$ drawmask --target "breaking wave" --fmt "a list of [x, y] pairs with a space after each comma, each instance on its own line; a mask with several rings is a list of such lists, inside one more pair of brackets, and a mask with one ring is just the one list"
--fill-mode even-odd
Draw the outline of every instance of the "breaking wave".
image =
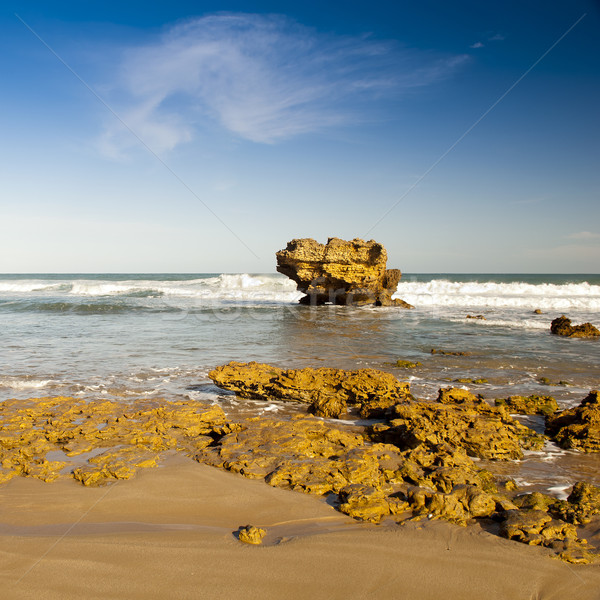
[[534, 309], [563, 311], [576, 310], [592, 312], [600, 309], [600, 285], [593, 285], [586, 282], [559, 284], [547, 283], [533, 284], [524, 282], [502, 283], [490, 281], [483, 282], [471, 281], [460, 282], [443, 279], [436, 279], [426, 282], [417, 282], [405, 281], [401, 282], [395, 295], [416, 306], [427, 307], [512, 308]]

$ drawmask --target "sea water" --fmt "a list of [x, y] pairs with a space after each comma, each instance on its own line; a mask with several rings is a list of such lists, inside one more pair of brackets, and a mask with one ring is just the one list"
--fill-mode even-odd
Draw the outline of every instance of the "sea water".
[[[465, 386], [491, 400], [515, 394], [554, 395], [562, 408], [578, 404], [590, 390], [600, 388], [600, 340], [562, 338], [549, 333], [550, 321], [564, 313], [576, 323], [589, 321], [600, 327], [600, 275], [404, 274], [395, 295], [414, 305], [414, 309], [331, 306], [300, 306], [294, 282], [279, 274], [107, 274], [31, 275], [0, 275], [0, 399], [61, 395], [88, 398], [191, 397], [221, 404], [232, 418], [273, 411], [283, 416], [306, 407], [276, 402], [241, 401], [211, 385], [208, 370], [232, 360], [266, 362], [283, 367], [328, 366], [352, 369], [368, 367], [386, 370], [409, 382], [415, 396], [434, 399], [440, 386]], [[549, 443], [543, 453], [528, 453], [525, 460], [515, 466], [496, 463], [489, 468], [519, 478], [522, 483], [558, 493], [580, 478], [600, 484], [600, 458], [561, 450]], [[397, 359], [423, 363], [418, 368], [408, 370], [395, 367]], [[543, 420], [525, 417], [529, 425], [543, 430]], [[455, 379], [485, 379], [488, 383], [462, 384]], [[431, 354], [432, 349], [466, 355]]]

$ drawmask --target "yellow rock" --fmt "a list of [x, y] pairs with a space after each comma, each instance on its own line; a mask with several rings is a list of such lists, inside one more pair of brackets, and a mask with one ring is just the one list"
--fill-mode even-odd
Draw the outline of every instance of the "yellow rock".
[[256, 527], [251, 525], [247, 525], [239, 528], [238, 533], [238, 537], [239, 541], [248, 544], [254, 545], [258, 545], [262, 544], [263, 539], [266, 534], [266, 530], [261, 528]]

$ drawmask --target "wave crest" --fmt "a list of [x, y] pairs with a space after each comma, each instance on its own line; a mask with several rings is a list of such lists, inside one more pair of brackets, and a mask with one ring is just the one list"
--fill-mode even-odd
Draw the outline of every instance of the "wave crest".
[[593, 311], [600, 309], [600, 286], [587, 283], [550, 284], [552, 283], [534, 284], [521, 282], [509, 283], [487, 282], [455, 282], [444, 279], [438, 279], [427, 282], [400, 282], [395, 297], [399, 297], [416, 306], [464, 307], [517, 308], [556, 310], [566, 311], [571, 309]]

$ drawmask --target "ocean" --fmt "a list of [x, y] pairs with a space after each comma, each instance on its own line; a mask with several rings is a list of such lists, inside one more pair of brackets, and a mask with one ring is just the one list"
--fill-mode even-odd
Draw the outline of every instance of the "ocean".
[[[600, 275], [446, 274], [404, 274], [395, 296], [415, 305], [415, 309], [325, 306], [321, 307], [299, 306], [294, 282], [279, 274], [31, 274], [23, 275], [0, 275], [0, 400], [59, 395], [89, 398], [189, 397], [218, 403], [234, 418], [270, 412], [285, 416], [305, 409], [304, 405], [241, 400], [213, 386], [207, 376], [210, 369], [233, 360], [266, 362], [283, 367], [328, 366], [352, 369], [368, 367], [389, 371], [402, 380], [409, 380], [415, 396], [434, 399], [440, 386], [464, 386], [488, 399], [534, 394], [553, 395], [562, 407], [576, 406], [590, 390], [600, 388], [600, 340], [560, 338], [549, 333], [550, 321], [564, 313], [576, 323], [589, 321], [600, 327]], [[564, 451], [549, 442], [543, 452], [529, 452], [520, 463], [481, 465], [516, 478], [521, 485], [561, 495], [580, 478], [600, 485], [600, 457]], [[543, 432], [543, 419], [536, 417], [521, 417], [529, 425]], [[396, 368], [397, 359], [423, 363], [415, 369]], [[463, 355], [432, 354], [431, 349], [467, 353]], [[455, 382], [464, 379], [487, 380], [479, 384]]]

